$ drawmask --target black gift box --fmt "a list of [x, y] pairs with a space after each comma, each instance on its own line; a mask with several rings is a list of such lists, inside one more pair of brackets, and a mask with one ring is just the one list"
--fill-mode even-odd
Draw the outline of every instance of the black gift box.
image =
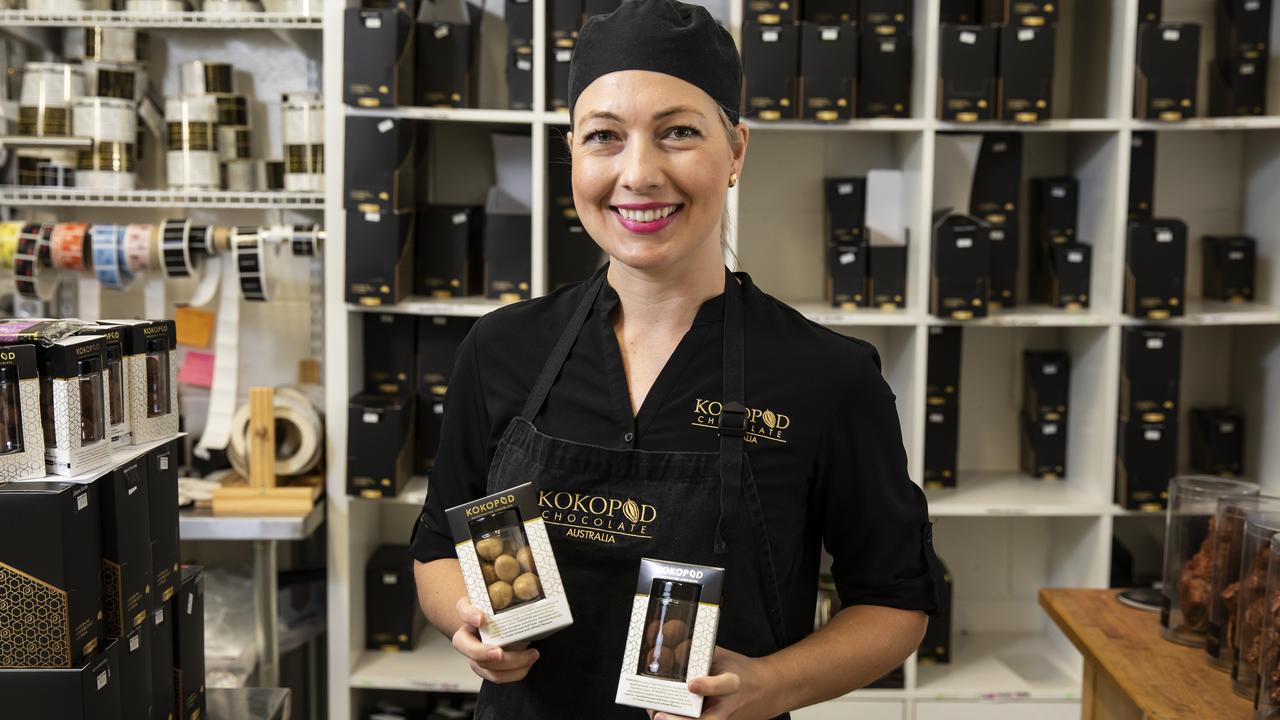
[[1044, 286], [1048, 295], [1039, 299], [1056, 307], [1072, 310], [1087, 309], [1090, 305], [1091, 257], [1091, 246], [1081, 243], [1072, 242], [1064, 244], [1051, 246], [1047, 253], [1047, 282]]
[[1154, 219], [1149, 221], [1130, 221], [1128, 228], [1126, 258], [1124, 311], [1131, 316], [1158, 319], [1184, 315], [1187, 230], [1185, 223], [1175, 219]]
[[476, 98], [475, 59], [479, 45], [480, 9], [465, 0], [424, 0], [421, 4], [416, 24], [416, 50], [415, 103], [422, 106], [455, 108], [474, 107]]
[[931, 326], [929, 330], [929, 337], [927, 347], [927, 397], [949, 397], [958, 395], [961, 375], [961, 362], [963, 342], [963, 328], [956, 326]]
[[151, 640], [150, 644], [152, 680], [151, 689], [152, 720], [170, 720], [175, 717], [175, 704], [176, 700], [174, 646], [175, 610], [175, 603], [171, 600], [159, 604], [150, 614]]
[[400, 5], [379, 9], [347, 8], [345, 12], [344, 103], [364, 107], [378, 107], [412, 105], [414, 100], [414, 20]]
[[484, 277], [486, 297], [510, 302], [530, 298], [531, 268], [531, 248], [530, 244], [531, 218], [529, 214], [507, 214], [488, 212], [485, 217], [483, 251], [484, 255]]
[[1116, 478], [1116, 502], [1126, 509], [1149, 511], [1163, 510], [1167, 505], [1169, 480], [1176, 474], [1178, 427], [1176, 421], [1171, 419], [1164, 422], [1123, 421], [1119, 424]]
[[860, 0], [859, 24], [868, 31], [879, 36], [890, 36], [912, 33], [912, 0]]
[[1220, 476], [1237, 477], [1244, 473], [1243, 457], [1245, 422], [1243, 414], [1239, 409], [1227, 407], [1192, 408], [1190, 414], [1190, 465], [1196, 471]]
[[930, 397], [926, 410], [924, 465], [924, 488], [929, 489], [956, 487], [957, 481], [958, 429], [959, 411], [958, 399], [953, 398], [938, 398]]
[[507, 58], [508, 104], [508, 109], [517, 110], [531, 110], [533, 106], [533, 45], [527, 42], [509, 45]]
[[1130, 220], [1149, 220], [1153, 217], [1156, 162], [1156, 133], [1152, 131], [1134, 131], [1131, 140], [1131, 154], [1129, 180], [1128, 216]]
[[508, 45], [532, 45], [534, 33], [533, 0], [505, 0], [504, 17], [507, 27]]
[[1065, 418], [1056, 419], [1036, 418], [1022, 412], [1022, 438], [1020, 455], [1021, 467], [1024, 473], [1036, 478], [1053, 479], [1064, 477], [1067, 451], [1067, 424]]
[[363, 357], [364, 371], [363, 386], [365, 390], [387, 394], [400, 394], [413, 392], [415, 375], [416, 316], [397, 313], [365, 313], [363, 317]]
[[23, 602], [6, 602], [0, 609], [0, 625], [9, 641], [0, 645], [0, 667], [76, 668], [103, 643], [104, 633], [102, 614], [101, 490], [97, 484], [82, 485], [63, 482], [34, 481], [0, 484], [0, 578], [6, 598], [24, 598]]
[[1178, 328], [1155, 326], [1123, 327], [1121, 352], [1120, 419], [1126, 421], [1163, 422], [1175, 420], [1179, 399], [1181, 360], [1181, 332]]
[[982, 221], [969, 215], [952, 214], [935, 224], [934, 233], [930, 311], [939, 318], [966, 319], [986, 316], [990, 260], [988, 228]]
[[868, 260], [867, 251], [868, 247], [864, 239], [852, 242], [828, 245], [828, 294], [832, 307], [847, 309], [862, 307], [868, 305], [867, 284]]
[[1004, 24], [1028, 27], [1039, 27], [1056, 25], [1058, 17], [1058, 3], [1053, 0], [983, 0], [982, 22], [990, 24]]
[[425, 143], [418, 143], [418, 129], [411, 121], [372, 117], [350, 117], [346, 119], [344, 207], [349, 210], [358, 210], [364, 213], [399, 213], [417, 208], [417, 194], [425, 192]]
[[415, 234], [415, 274], [414, 293], [436, 298], [462, 297], [481, 294], [483, 275], [482, 245], [484, 212], [483, 207], [434, 205], [419, 211], [419, 221]]
[[411, 477], [414, 409], [414, 395], [386, 395], [363, 392], [352, 397], [349, 404], [347, 471], [347, 494], [371, 498], [396, 497]]
[[877, 246], [873, 245], [868, 247], [868, 287], [867, 292], [871, 306], [883, 309], [905, 308], [907, 259], [907, 245]]
[[416, 214], [365, 213], [358, 210], [348, 210], [347, 215], [347, 263], [347, 302], [367, 306], [391, 305], [399, 302], [409, 295], [413, 286], [413, 237]]
[[374, 650], [407, 651], [412, 650], [423, 624], [423, 616], [419, 609], [413, 571], [413, 560], [406, 545], [381, 545], [373, 553], [365, 567], [365, 593], [366, 649]]
[[153, 683], [151, 643], [152, 633], [150, 622], [145, 622], [117, 642], [120, 665], [119, 679], [121, 690], [121, 700], [122, 718], [148, 718], [152, 711]]
[[980, 10], [981, 0], [941, 0], [940, 13], [940, 22], [951, 24], [976, 24], [981, 20]]
[[1253, 57], [1265, 63], [1271, 32], [1273, 5], [1272, 0], [1215, 0], [1216, 56], [1221, 61], [1244, 51], [1251, 51], [1257, 54]]
[[1051, 24], [1038, 27], [1029, 27], [1010, 24], [1000, 29], [998, 96], [998, 112], [1001, 119], [1019, 122], [1032, 122], [1050, 119], [1052, 115], [1052, 91], [1053, 85], [1056, 27]]
[[942, 24], [940, 28], [939, 95], [938, 106], [941, 119], [963, 122], [995, 119], [998, 28], [994, 26]]
[[828, 243], [839, 244], [856, 242], [863, 238], [865, 225], [866, 177], [846, 177], [824, 179], [826, 218], [826, 237]]
[[1079, 183], [1075, 177], [1047, 177], [1031, 179], [1030, 203], [1029, 212], [1031, 225], [1029, 237], [1033, 245], [1044, 246], [1069, 242], [1076, 238], [1079, 196]]
[[1239, 57], [1211, 62], [1208, 69], [1210, 76], [1210, 98], [1209, 115], [1214, 116], [1242, 116], [1266, 114], [1267, 65], [1268, 60], [1265, 55], [1255, 58]]
[[174, 658], [176, 699], [179, 720], [202, 720], [206, 713], [205, 681], [204, 580], [202, 568], [198, 566], [183, 566], [181, 570], [181, 581], [174, 609]]
[[144, 624], [151, 605], [151, 585], [154, 578], [151, 563], [150, 505], [148, 495], [147, 461], [144, 456], [118, 467], [96, 481], [100, 488], [102, 539], [103, 604], [105, 632], [108, 637], [120, 638]]
[[855, 102], [858, 54], [858, 30], [854, 24], [823, 25], [805, 23], [801, 26], [800, 97], [800, 118], [824, 121], [846, 120], [851, 118]]
[[858, 0], [804, 0], [801, 7], [802, 21], [828, 25], [848, 23], [856, 26], [858, 17]]
[[151, 610], [172, 599], [176, 592], [179, 576], [179, 521], [178, 464], [179, 460], [177, 440], [170, 440], [148, 452], [146, 456], [152, 574]]
[[1010, 225], [1017, 222], [1020, 193], [1022, 165], [1022, 136], [1018, 133], [984, 133], [974, 173], [969, 212], [980, 219], [994, 225]]
[[1199, 62], [1200, 25], [1191, 23], [1140, 23], [1138, 34], [1138, 55], [1135, 84], [1135, 117], [1142, 119], [1179, 120], [1196, 116], [1196, 96]]
[[456, 353], [474, 323], [472, 319], [434, 316], [418, 318], [416, 429], [417, 437], [414, 450], [414, 471], [425, 475], [434, 464], [443, 420], [443, 404]]
[[547, 111], [567, 111], [569, 107], [569, 73], [576, 40], [572, 38], [557, 39], [548, 48], [548, 54], [546, 60], [545, 90]]
[[1202, 295], [1206, 299], [1234, 302], [1253, 301], [1256, 269], [1256, 240], [1247, 236], [1204, 236], [1202, 244]]
[[910, 116], [911, 108], [913, 58], [912, 37], [908, 32], [885, 36], [863, 26], [859, 43], [859, 64], [857, 102], [857, 116], [867, 118], [905, 118]]
[[1017, 306], [1017, 284], [1020, 248], [1018, 226], [1012, 220], [1003, 224], [989, 223], [988, 231], [990, 263], [988, 271], [988, 302], [992, 307], [1009, 309]]
[[83, 663], [68, 669], [0, 669], [0, 698], [4, 698], [4, 717], [25, 720], [138, 720], [134, 717], [122, 715], [122, 691], [119, 641], [109, 641], [101, 651]]
[[1070, 380], [1070, 357], [1067, 352], [1055, 351], [1024, 351], [1023, 356], [1024, 383], [1023, 388], [1023, 410], [1034, 419], [1062, 419], [1066, 412], [1069, 400]]
[[790, 24], [774, 25], [747, 23], [742, 26], [742, 54], [745, 89], [742, 117], [766, 120], [793, 119], [797, 117], [797, 71], [799, 60], [800, 31], [798, 26]]
[[952, 576], [942, 559], [937, 559], [944, 583], [938, 590], [939, 594], [940, 612], [929, 619], [928, 624], [917, 654], [918, 663], [925, 665], [948, 664], [951, 658], [952, 600], [954, 593]]

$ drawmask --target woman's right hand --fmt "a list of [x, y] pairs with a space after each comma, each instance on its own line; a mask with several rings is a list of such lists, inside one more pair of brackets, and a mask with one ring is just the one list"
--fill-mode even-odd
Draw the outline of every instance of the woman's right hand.
[[516, 643], [504, 648], [483, 643], [479, 639], [478, 630], [483, 621], [483, 613], [469, 602], [467, 596], [458, 599], [456, 607], [458, 616], [462, 624], [452, 637], [452, 643], [456, 650], [469, 660], [471, 668], [479, 677], [494, 683], [508, 683], [522, 680], [539, 656], [538, 650], [528, 648], [528, 643]]

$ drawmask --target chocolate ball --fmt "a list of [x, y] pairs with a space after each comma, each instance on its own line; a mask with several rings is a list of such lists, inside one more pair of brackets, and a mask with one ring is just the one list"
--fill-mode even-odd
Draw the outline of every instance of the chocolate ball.
[[501, 539], [497, 537], [488, 537], [475, 542], [475, 547], [477, 554], [482, 560], [493, 561], [502, 554], [503, 544]]
[[656, 674], [669, 674], [673, 668], [674, 662], [674, 654], [671, 648], [664, 646], [664, 647], [652, 649], [645, 653], [644, 660], [644, 667], [646, 671]]
[[495, 612], [503, 610], [510, 605], [513, 599], [514, 593], [512, 586], [506, 582], [498, 581], [488, 586], [488, 591], [492, 606]]
[[687, 625], [684, 621], [676, 619], [666, 621], [663, 625], [663, 641], [665, 645], [676, 645], [685, 640], [687, 633]]
[[541, 589], [538, 577], [532, 573], [524, 573], [515, 579], [513, 586], [516, 597], [522, 600], [530, 600], [541, 596]]
[[646, 648], [650, 648], [654, 645], [659, 626], [658, 620], [653, 620], [647, 624], [644, 635], [644, 643]]
[[496, 574], [500, 580], [510, 583], [520, 574], [520, 567], [515, 558], [510, 555], [503, 554], [497, 557], [494, 563], [494, 569]]
[[486, 586], [490, 585], [498, 580], [492, 563], [482, 562], [480, 566], [483, 578]]
[[676, 664], [682, 667], [687, 666], [689, 653], [691, 648], [691, 640], [685, 640], [676, 646], [674, 653]]
[[515, 554], [515, 559], [519, 562], [521, 569], [524, 573], [529, 573], [536, 572], [534, 566], [533, 553], [529, 547], [521, 547]]

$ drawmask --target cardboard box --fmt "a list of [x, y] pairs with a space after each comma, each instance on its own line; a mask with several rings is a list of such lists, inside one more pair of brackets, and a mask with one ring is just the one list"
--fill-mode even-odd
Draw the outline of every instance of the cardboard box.
[[478, 77], [475, 71], [475, 61], [480, 38], [480, 9], [465, 0], [429, 0], [420, 4], [416, 21], [415, 96], [416, 104], [421, 106], [459, 108], [476, 106]]
[[423, 625], [423, 615], [419, 608], [413, 569], [413, 559], [406, 545], [382, 545], [375, 549], [365, 568], [365, 607], [366, 649], [396, 652], [412, 650]]
[[833, 308], [852, 309], [867, 306], [869, 298], [867, 285], [868, 269], [868, 247], [864, 238], [853, 242], [828, 245], [827, 259], [828, 271], [828, 297]]
[[1091, 246], [1073, 242], [1065, 244], [1052, 246], [1048, 253], [1048, 274], [1049, 278], [1047, 302], [1054, 306], [1072, 311], [1084, 310], [1090, 307], [1091, 261]]
[[121, 690], [121, 702], [122, 718], [147, 718], [152, 716], [153, 677], [151, 665], [151, 650], [152, 630], [149, 622], [145, 622], [117, 642], [120, 663], [119, 682]]
[[1126, 257], [1124, 311], [1131, 316], [1153, 319], [1162, 319], [1183, 315], [1185, 307], [1185, 286], [1187, 231], [1185, 223], [1175, 219], [1156, 219], [1148, 221], [1129, 221]]
[[179, 408], [177, 399], [176, 322], [171, 320], [147, 320], [114, 319], [103, 322], [125, 327], [126, 331], [122, 333], [125, 371], [128, 394], [126, 400], [129, 416], [129, 427], [132, 443], [136, 445], [175, 437], [179, 430]]
[[1020, 133], [983, 133], [973, 177], [969, 211], [975, 217], [993, 225], [1015, 227], [1019, 216], [1022, 168], [1022, 137]]
[[1141, 23], [1139, 27], [1135, 84], [1135, 117], [1142, 119], [1155, 119], [1169, 121], [1195, 117], [1199, 59], [1200, 25], [1192, 23]]
[[1070, 393], [1070, 355], [1064, 351], [1028, 351], [1023, 352], [1023, 411], [1034, 419], [1062, 420], [1067, 411]]
[[70, 669], [0, 669], [0, 697], [5, 698], [5, 717], [29, 719], [70, 720], [134, 720], [135, 716], [122, 715], [121, 662], [119, 656], [119, 641], [111, 641], [96, 655]]
[[435, 298], [463, 297], [480, 294], [483, 280], [482, 250], [484, 211], [480, 206], [432, 205], [419, 212], [419, 221], [415, 235], [415, 276], [414, 293]]
[[940, 22], [951, 24], [975, 24], [981, 21], [980, 7], [980, 0], [941, 0], [940, 11]]
[[1208, 71], [1210, 75], [1210, 100], [1209, 115], [1214, 116], [1266, 115], [1267, 58], [1262, 56], [1255, 59], [1239, 57], [1211, 62]]
[[153, 610], [170, 601], [176, 592], [180, 572], [178, 467], [179, 463], [178, 440], [172, 440], [149, 451], [146, 455], [147, 497], [149, 508], [149, 523], [151, 539], [151, 563], [153, 576], [151, 597]]
[[793, 24], [775, 25], [748, 23], [742, 26], [742, 54], [745, 88], [742, 117], [767, 121], [797, 118], [797, 78], [799, 63], [800, 29]]
[[412, 393], [415, 388], [415, 376], [416, 316], [397, 313], [366, 313], [363, 317], [363, 345], [364, 371], [363, 386], [365, 391], [391, 395]]
[[943, 218], [935, 224], [934, 233], [930, 311], [938, 317], [962, 320], [987, 316], [988, 280], [990, 262], [988, 228], [983, 222], [969, 215], [953, 214]]
[[863, 25], [861, 29], [857, 101], [857, 116], [865, 118], [910, 118], [911, 110], [913, 61], [912, 35], [907, 32], [891, 35], [881, 35]]
[[997, 30], [994, 26], [942, 24], [940, 28], [939, 39], [940, 49], [938, 106], [941, 119], [962, 122], [989, 120], [996, 118]]
[[[129, 414], [128, 391], [125, 369], [125, 341], [131, 337], [128, 326], [92, 324], [80, 329], [75, 335], [97, 335], [103, 338], [105, 353], [104, 373], [105, 409], [108, 436], [112, 450], [123, 448], [133, 443]], [[131, 342], [129, 356], [144, 352], [141, 348], [134, 349]]]
[[1204, 236], [1202, 243], [1202, 294], [1205, 299], [1232, 302], [1249, 302], [1253, 300], [1256, 270], [1256, 240], [1247, 236]]
[[956, 487], [958, 474], [957, 469], [959, 418], [959, 403], [958, 398], [930, 397], [926, 408], [925, 449], [923, 486], [927, 489]]
[[868, 31], [878, 36], [894, 36], [913, 33], [912, 0], [860, 0], [859, 24]]
[[827, 121], [847, 120], [851, 118], [855, 104], [858, 54], [858, 29], [854, 24], [819, 25], [814, 23], [805, 23], [801, 25], [800, 58], [800, 119]]
[[743, 0], [743, 24], [749, 23], [761, 25], [790, 25], [798, 20], [796, 6], [800, 0]]
[[829, 244], [848, 244], [862, 241], [866, 220], [866, 179], [861, 177], [825, 178], [826, 239]]
[[856, 27], [858, 18], [858, 0], [805, 0], [801, 5], [801, 18], [804, 22], [815, 23], [822, 25], [851, 24]]
[[175, 606], [174, 645], [175, 688], [178, 694], [177, 720], [202, 720], [206, 714], [205, 682], [204, 581], [202, 568], [198, 566], [182, 566], [180, 586]]
[[528, 207], [496, 185], [490, 189], [486, 205], [483, 246], [485, 267], [485, 294], [487, 298], [510, 302], [529, 298], [531, 289], [531, 217]]
[[952, 598], [954, 593], [952, 575], [939, 557], [938, 562], [942, 572], [944, 585], [939, 590], [941, 606], [939, 614], [930, 618], [917, 655], [918, 662], [925, 665], [950, 664], [951, 654]]
[[348, 8], [344, 11], [344, 43], [348, 50], [344, 65], [344, 104], [365, 107], [388, 107], [412, 105], [414, 100], [414, 20], [401, 5], [378, 9]]
[[0, 347], [0, 440], [0, 481], [37, 479], [45, 477], [45, 453], [40, 400], [40, 380], [37, 370], [37, 351], [34, 345], [19, 344]]
[[1242, 410], [1230, 407], [1209, 407], [1205, 408], [1190, 408], [1190, 465], [1196, 471], [1209, 474], [1228, 477], [1238, 477], [1244, 474], [1244, 444], [1245, 420]]
[[1060, 479], [1065, 477], [1065, 467], [1067, 459], [1067, 424], [1065, 416], [1057, 419], [1036, 418], [1024, 412], [1021, 416], [1022, 424], [1022, 437], [1020, 457], [1022, 471], [1032, 477], [1040, 479]]
[[[543, 638], [573, 623], [572, 617], [539, 504], [537, 491], [531, 483], [526, 483], [447, 509], [446, 514], [456, 544], [455, 548], [471, 603], [485, 615], [479, 631], [482, 642], [501, 646]], [[629, 520], [633, 515], [629, 505], [620, 508]]]
[[988, 24], [1003, 24], [1036, 28], [1056, 25], [1058, 18], [1058, 6], [1053, 0], [984, 0], [982, 11], [982, 22]]
[[534, 34], [533, 0], [505, 0], [504, 17], [507, 27], [508, 44], [513, 45], [523, 45], [532, 46]]
[[367, 392], [361, 392], [352, 397], [349, 404], [347, 471], [347, 494], [370, 498], [396, 497], [411, 477], [414, 409], [414, 396], [410, 394], [389, 395]]
[[172, 720], [176, 718], [175, 707], [176, 698], [175, 679], [174, 648], [175, 606], [171, 599], [158, 605], [150, 614], [151, 640], [150, 644], [152, 680], [151, 691], [151, 716], [153, 720]]
[[99, 487], [102, 539], [103, 607], [106, 637], [123, 638], [144, 624], [151, 605], [151, 585], [154, 578], [151, 560], [150, 506], [148, 492], [147, 461], [144, 455], [114, 469], [93, 482]]
[[367, 213], [355, 209], [347, 211], [346, 241], [347, 245], [346, 278], [347, 282], [346, 297], [348, 303], [370, 306], [394, 305], [409, 296], [413, 288], [415, 213], [393, 214], [375, 212]]
[[550, 111], [567, 111], [569, 107], [569, 73], [576, 41], [571, 38], [556, 39], [548, 48], [548, 54], [546, 62], [546, 109]]
[[1131, 152], [1129, 182], [1129, 220], [1152, 220], [1154, 209], [1154, 191], [1156, 167], [1157, 134], [1152, 131], [1133, 131], [1131, 141]]
[[0, 645], [0, 667], [32, 667], [71, 668], [80, 666], [103, 642], [101, 524], [98, 486], [36, 480], [27, 482], [0, 484], [0, 577], [5, 597], [24, 598], [21, 602], [6, 602], [0, 609], [0, 626], [11, 641]]
[[1126, 327], [1122, 329], [1120, 405], [1120, 419], [1125, 421], [1146, 422], [1170, 422], [1176, 419], [1179, 399], [1182, 335], [1178, 328], [1149, 325], [1145, 326]]
[[868, 250], [868, 285], [867, 294], [870, 299], [870, 306], [886, 310], [906, 307], [906, 293], [907, 249], [906, 245], [896, 246], [885, 246], [869, 245]]
[[513, 43], [508, 47], [507, 64], [508, 99], [508, 109], [517, 110], [533, 110], [533, 48], [531, 41], [522, 43]]
[[[963, 339], [963, 328], [953, 325], [948, 326], [930, 326], [927, 347], [927, 398], [941, 397], [948, 399], [958, 396], [960, 386]], [[930, 404], [938, 404], [931, 400]]]
[[721, 568], [641, 558], [616, 700], [618, 704], [656, 710], [693, 717], [701, 716], [703, 697], [690, 691], [686, 681], [709, 673], [719, 618], [725, 571]]
[[1169, 481], [1176, 473], [1178, 426], [1174, 419], [1161, 422], [1122, 421], [1119, 425], [1117, 444], [1116, 502], [1126, 509], [1154, 512], [1164, 510], [1167, 506]]
[[[1010, 24], [1000, 29], [998, 93], [998, 115], [1001, 119], [1019, 122], [1034, 122], [1051, 119], [1052, 111], [1056, 26], [1051, 24], [1034, 27]], [[1024, 21], [1040, 16], [1023, 16]]]
[[1002, 224], [989, 224], [988, 232], [990, 260], [988, 286], [988, 304], [993, 308], [1015, 308], [1018, 303], [1017, 287], [1020, 256], [1020, 245], [1018, 227], [1015, 220]]
[[370, 215], [405, 212], [416, 208], [418, 195], [425, 192], [425, 169], [422, 162], [425, 157], [425, 142], [418, 142], [418, 131], [412, 121], [377, 117], [348, 117], [346, 123], [344, 207], [349, 211], [358, 211]]

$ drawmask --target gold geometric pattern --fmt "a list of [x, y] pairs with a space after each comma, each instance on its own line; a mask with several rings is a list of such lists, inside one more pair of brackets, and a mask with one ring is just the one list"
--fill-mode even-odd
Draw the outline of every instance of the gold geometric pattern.
[[17, 668], [69, 668], [71, 664], [69, 609], [67, 593], [0, 562], [0, 667]]
[[39, 397], [39, 379], [32, 379], [19, 381], [23, 448], [22, 452], [9, 455], [0, 470], [0, 482], [43, 477], [45, 473], [45, 459], [41, 412]]
[[105, 615], [105, 633], [107, 637], [124, 638], [124, 628], [123, 615], [121, 566], [103, 557], [102, 567], [103, 608]]

